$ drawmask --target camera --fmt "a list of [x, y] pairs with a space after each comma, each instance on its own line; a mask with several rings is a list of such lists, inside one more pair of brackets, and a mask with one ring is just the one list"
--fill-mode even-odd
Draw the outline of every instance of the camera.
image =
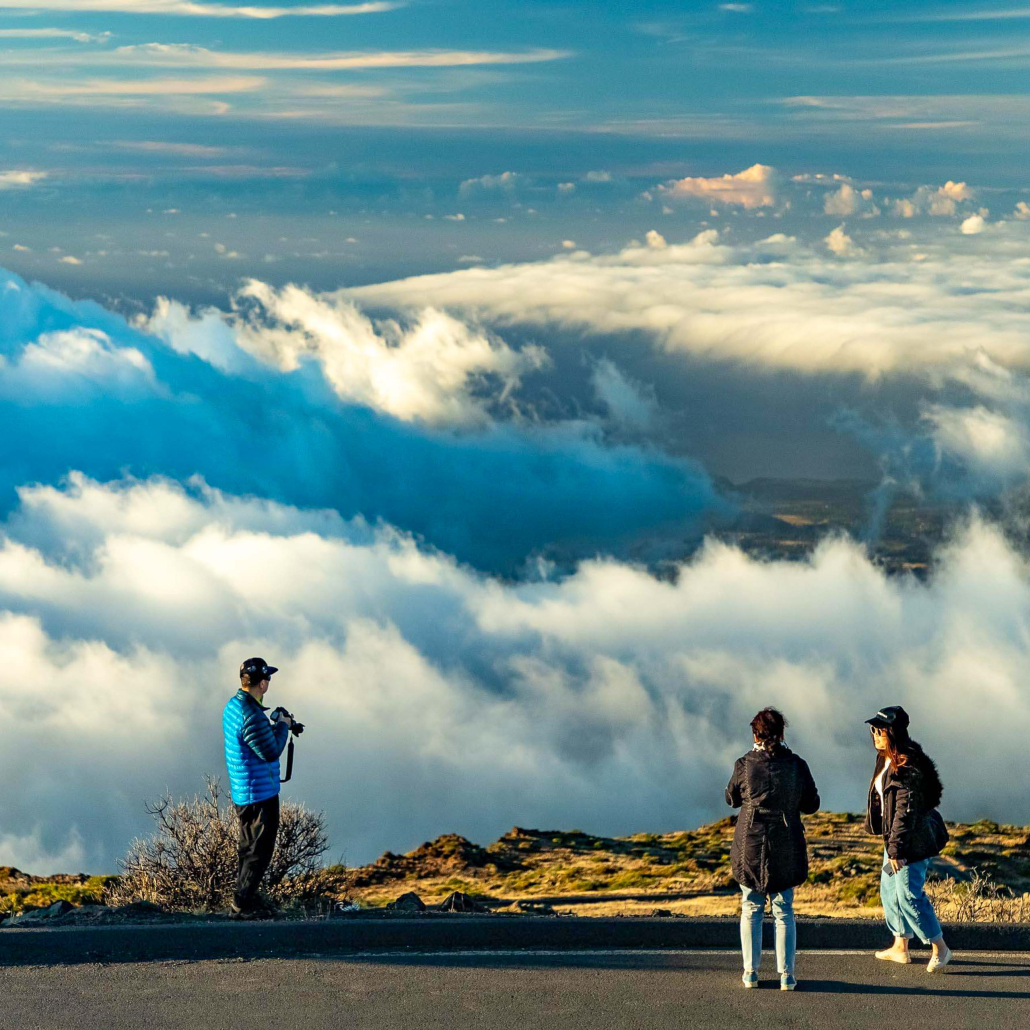
[[304, 730], [304, 725], [296, 721], [295, 717], [282, 706], [278, 706], [273, 711], [269, 717], [273, 723], [278, 723], [281, 718], [285, 716], [291, 719], [292, 723], [290, 727], [290, 732], [295, 735], [299, 736]]

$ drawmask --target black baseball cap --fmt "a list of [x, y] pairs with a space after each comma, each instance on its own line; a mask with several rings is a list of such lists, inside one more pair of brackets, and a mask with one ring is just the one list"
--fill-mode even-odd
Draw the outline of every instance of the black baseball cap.
[[878, 711], [874, 717], [866, 720], [867, 724], [883, 729], [891, 728], [901, 732], [907, 731], [910, 720], [906, 711], [900, 706], [886, 706]]
[[244, 675], [248, 675], [252, 680], [256, 677], [257, 682], [268, 678], [273, 674], [277, 672], [278, 668], [267, 664], [263, 658], [257, 657], [247, 659], [240, 665], [240, 674], [241, 680]]

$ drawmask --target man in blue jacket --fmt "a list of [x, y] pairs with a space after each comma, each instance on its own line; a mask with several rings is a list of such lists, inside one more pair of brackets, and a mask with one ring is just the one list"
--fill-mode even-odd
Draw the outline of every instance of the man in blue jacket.
[[267, 907], [258, 896], [258, 886], [272, 858], [279, 825], [280, 756], [288, 740], [291, 719], [284, 714], [274, 725], [265, 714], [267, 710], [261, 703], [277, 668], [270, 666], [261, 658], [249, 658], [240, 667], [241, 687], [225, 707], [223, 714], [223, 730], [231, 796], [240, 821], [237, 885], [231, 907], [234, 914], [244, 917], [264, 915]]

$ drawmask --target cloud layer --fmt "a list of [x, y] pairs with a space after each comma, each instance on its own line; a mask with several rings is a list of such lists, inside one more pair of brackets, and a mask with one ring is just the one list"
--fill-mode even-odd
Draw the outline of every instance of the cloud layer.
[[[598, 422], [576, 418], [543, 424], [512, 409], [509, 394], [520, 372], [543, 361], [534, 347], [517, 351], [440, 313], [425, 312], [409, 325], [370, 322], [348, 302], [294, 290], [275, 291], [253, 284], [240, 301], [256, 305], [235, 315], [209, 311], [192, 318], [181, 306], [165, 304], [139, 329], [92, 303], [79, 303], [8, 274], [0, 289], [0, 410], [10, 437], [26, 441], [0, 471], [0, 494], [9, 505], [14, 487], [27, 482], [56, 482], [72, 468], [105, 480], [127, 471], [143, 476], [156, 472], [183, 480], [198, 473], [222, 489], [387, 521], [419, 535], [428, 543], [484, 568], [512, 571], [533, 554], [549, 550], [566, 557], [628, 547], [658, 526], [670, 523], [689, 538], [704, 514], [727, 510], [699, 465], [649, 449], [608, 443]], [[504, 421], [487, 417], [496, 409]]]
[[754, 562], [732, 547], [712, 543], [670, 583], [614, 561], [589, 562], [564, 581], [503, 584], [420, 550], [408, 535], [322, 511], [308, 511], [155, 480], [101, 485], [75, 476], [65, 488], [25, 488], [0, 542], [1, 713], [20, 728], [0, 758], [8, 789], [0, 803], [5, 861], [42, 870], [75, 863], [109, 871], [131, 835], [146, 828], [141, 801], [165, 789], [188, 792], [222, 765], [219, 710], [233, 691], [240, 657], [257, 651], [281, 667], [273, 695], [307, 722], [289, 794], [327, 813], [334, 847], [355, 863], [451, 829], [486, 840], [512, 825], [572, 826], [608, 833], [679, 828], [724, 814], [721, 791], [736, 756], [748, 748], [747, 720], [764, 704], [780, 704], [791, 721], [789, 740], [809, 760], [829, 808], [861, 809], [873, 758], [863, 720], [884, 703], [902, 703], [912, 714], [915, 733], [942, 765], [947, 818], [1030, 819], [1025, 792], [1009, 773], [1030, 731], [1030, 569], [994, 529], [973, 521], [940, 555], [931, 583], [886, 578], [853, 542], [827, 541], [808, 564]]

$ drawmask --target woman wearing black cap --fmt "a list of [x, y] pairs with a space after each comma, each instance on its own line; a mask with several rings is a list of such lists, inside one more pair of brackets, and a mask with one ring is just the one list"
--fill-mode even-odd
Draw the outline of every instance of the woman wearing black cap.
[[781, 990], [792, 991], [796, 985], [794, 974], [796, 935], [792, 890], [808, 878], [808, 856], [801, 814], [811, 814], [819, 810], [820, 799], [807, 763], [782, 742], [787, 721], [777, 709], [767, 708], [757, 714], [750, 724], [755, 742], [751, 752], [736, 761], [726, 792], [727, 803], [742, 810], [736, 824], [731, 855], [732, 874], [742, 889], [741, 932], [744, 987], [757, 988], [762, 946], [762, 924], [767, 898], [771, 898], [775, 927], [775, 947]]
[[943, 789], [934, 763], [908, 734], [909, 716], [901, 706], [887, 706], [867, 720], [878, 755], [868, 795], [866, 830], [883, 838], [884, 854], [881, 876], [881, 896], [886, 924], [894, 936], [894, 945], [875, 954], [877, 959], [910, 964], [909, 942], [914, 935], [934, 949], [926, 971], [940, 972], [952, 959], [932, 904], [923, 891], [929, 859], [940, 853], [949, 836], [938, 809]]

